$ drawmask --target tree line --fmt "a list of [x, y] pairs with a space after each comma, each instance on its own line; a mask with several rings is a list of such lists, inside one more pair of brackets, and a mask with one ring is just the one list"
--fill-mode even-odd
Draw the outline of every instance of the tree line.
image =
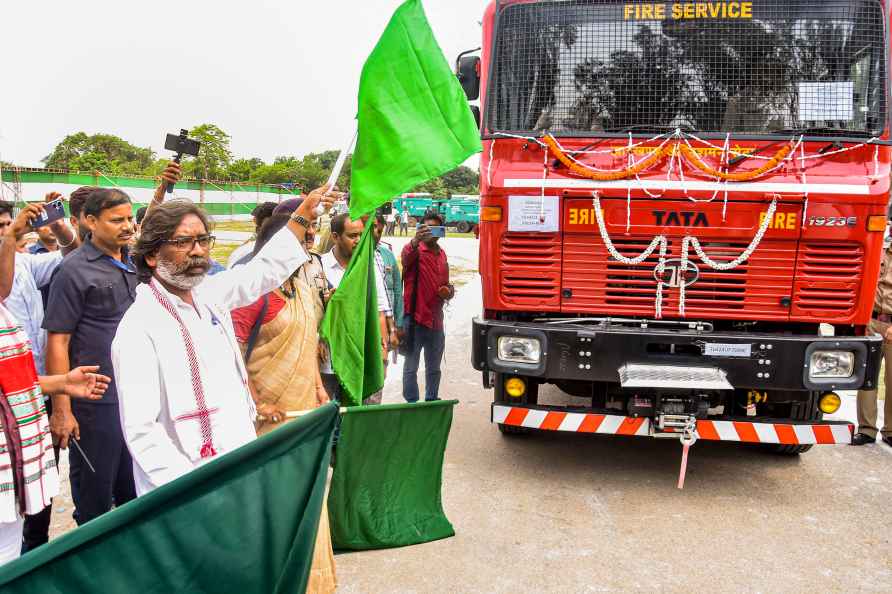
[[[306, 190], [325, 184], [338, 155], [337, 149], [300, 156], [279, 156], [269, 163], [259, 158], [235, 158], [230, 148], [230, 136], [215, 124], [202, 124], [191, 128], [188, 136], [202, 142], [198, 157], [184, 157], [182, 164], [184, 176], [192, 179], [275, 185], [285, 184]], [[82, 131], [66, 136], [42, 161], [46, 168], [88, 172], [99, 171], [107, 175], [158, 176], [167, 164], [169, 157], [159, 157], [149, 148], [139, 147], [115, 135], [101, 133], [89, 135]], [[478, 194], [478, 173], [464, 165], [415, 188], [414, 192], [428, 192], [438, 196], [457, 194]], [[337, 184], [343, 188], [349, 187], [351, 164], [349, 156]]]

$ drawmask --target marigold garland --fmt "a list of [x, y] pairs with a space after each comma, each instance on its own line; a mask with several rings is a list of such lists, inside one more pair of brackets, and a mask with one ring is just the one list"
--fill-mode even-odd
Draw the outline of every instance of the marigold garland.
[[719, 179], [730, 181], [750, 181], [757, 178], [774, 169], [789, 155], [791, 148], [789, 145], [782, 147], [774, 156], [767, 160], [763, 166], [749, 171], [730, 173], [723, 172], [713, 168], [701, 160], [694, 150], [686, 144], [680, 144], [679, 145], [682, 154], [687, 161], [702, 171]]
[[650, 155], [632, 166], [620, 170], [604, 172], [596, 171], [579, 164], [569, 157], [564, 152], [558, 145], [556, 140], [550, 135], [543, 136], [543, 141], [554, 153], [559, 161], [563, 164], [570, 170], [578, 175], [592, 179], [603, 181], [610, 181], [624, 179], [633, 175], [637, 174], [655, 164], [657, 160], [662, 158], [669, 154], [667, 150], [658, 148]]
[[677, 142], [671, 145], [662, 147], [656, 147], [651, 154], [629, 167], [613, 171], [597, 171], [577, 162], [566, 154], [552, 135], [544, 135], [543, 141], [546, 146], [553, 151], [557, 159], [575, 174], [588, 178], [601, 181], [609, 181], [625, 179], [635, 175], [655, 165], [658, 161], [679, 151], [687, 162], [701, 171], [718, 179], [729, 181], [750, 181], [762, 176], [778, 167], [781, 162], [786, 159], [792, 150], [790, 145], [784, 146], [760, 167], [749, 171], [729, 173], [718, 170], [705, 163], [687, 143]]

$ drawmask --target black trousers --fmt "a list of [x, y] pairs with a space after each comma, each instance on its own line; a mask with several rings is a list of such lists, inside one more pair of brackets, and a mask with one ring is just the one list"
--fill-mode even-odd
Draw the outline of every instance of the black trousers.
[[[52, 503], [36, 514], [32, 515], [25, 515], [23, 531], [22, 555], [23, 554], [48, 542], [49, 538], [48, 532], [51, 521], [52, 507]], [[52, 409], [51, 400], [48, 398], [45, 405], [48, 418], [52, 413]], [[53, 448], [57, 467], [59, 462], [59, 456], [60, 448], [54, 444]]]
[[[111, 510], [113, 506], [121, 506], [136, 497], [133, 475], [132, 460], [122, 434], [117, 404], [84, 404], [73, 402], [72, 409], [80, 428], [79, 444], [84, 454], [73, 445], [69, 446], [71, 491], [75, 507], [74, 518], [79, 526]], [[89, 464], [84, 459], [84, 455], [88, 458]]]

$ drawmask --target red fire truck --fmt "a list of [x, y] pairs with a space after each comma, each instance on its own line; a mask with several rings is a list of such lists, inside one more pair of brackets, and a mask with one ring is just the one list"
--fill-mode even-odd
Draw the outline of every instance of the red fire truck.
[[[881, 350], [881, 337], [866, 335], [883, 245], [890, 186], [888, 0], [770, 0], [703, 2], [646, 2], [497, 0], [485, 10], [481, 53], [458, 58], [458, 75], [470, 99], [479, 98], [482, 136], [480, 254], [484, 312], [473, 324], [473, 364], [493, 391], [492, 420], [504, 434], [545, 430], [732, 441], [764, 443], [782, 453], [799, 454], [815, 444], [850, 443], [853, 425], [821, 419], [841, 406], [837, 391], [876, 387]], [[552, 405], [539, 401], [539, 386], [551, 383], [573, 397]]]

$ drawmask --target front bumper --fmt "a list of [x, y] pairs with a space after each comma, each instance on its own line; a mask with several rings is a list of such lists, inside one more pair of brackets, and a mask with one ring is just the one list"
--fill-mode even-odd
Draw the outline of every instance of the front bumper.
[[[851, 445], [854, 424], [840, 421], [806, 421], [781, 423], [766, 419], [738, 418], [727, 417], [719, 419], [697, 420], [695, 434], [699, 440], [792, 445], [825, 444]], [[514, 406], [497, 403], [492, 405], [492, 422], [505, 425], [532, 429], [581, 433], [652, 437], [659, 432], [663, 438], [672, 431], [656, 431], [654, 422], [650, 418], [582, 412], [574, 412], [552, 407], [536, 406]]]
[[[751, 334], [739, 332], [718, 332], [658, 327], [637, 327], [607, 325], [591, 326], [579, 323], [555, 324], [539, 322], [504, 322], [475, 318], [473, 322], [472, 347], [472, 364], [476, 370], [527, 376], [547, 383], [562, 380], [620, 383], [619, 369], [628, 364], [683, 366], [708, 366], [722, 370], [733, 387], [746, 389], [807, 391], [814, 390], [872, 389], [876, 386], [882, 352], [882, 339], [878, 335], [861, 337], [831, 337], [776, 334]], [[849, 350], [855, 353], [854, 372], [848, 379], [812, 380], [808, 373], [808, 359], [815, 349], [834, 349]], [[541, 359], [537, 365], [505, 362], [498, 358], [498, 338], [508, 335], [537, 338], [541, 344]]]

